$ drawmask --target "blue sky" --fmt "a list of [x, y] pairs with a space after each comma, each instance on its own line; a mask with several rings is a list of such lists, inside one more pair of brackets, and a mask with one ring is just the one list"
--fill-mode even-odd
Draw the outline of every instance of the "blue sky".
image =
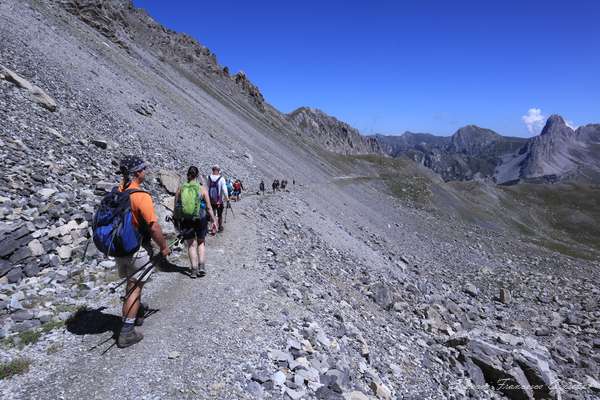
[[[233, 73], [243, 69], [269, 102], [284, 113], [301, 106], [316, 107], [349, 123], [364, 133], [400, 133], [406, 130], [446, 135], [467, 124], [476, 124], [506, 135], [529, 136], [537, 132], [544, 117], [558, 112], [575, 126], [600, 121], [600, 1], [479, 1], [305, 0], [301, 2], [265, 0], [242, 1], [154, 0], [133, 0], [136, 6], [144, 8], [159, 22], [172, 29], [190, 34], [215, 53], [220, 64], [228, 66]], [[529, 129], [521, 118], [528, 114]]]

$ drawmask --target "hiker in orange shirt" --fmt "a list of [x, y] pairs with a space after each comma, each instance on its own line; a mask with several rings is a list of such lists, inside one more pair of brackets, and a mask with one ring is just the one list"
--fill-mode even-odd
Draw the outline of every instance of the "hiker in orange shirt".
[[127, 156], [120, 162], [120, 172], [123, 177], [118, 191], [133, 190], [129, 197], [133, 224], [142, 237], [142, 248], [135, 254], [128, 256], [115, 258], [120, 278], [128, 278], [126, 293], [131, 293], [124, 301], [122, 312], [123, 316], [123, 324], [116, 344], [121, 348], [130, 346], [143, 339], [143, 335], [135, 330], [135, 326], [143, 325], [144, 315], [147, 307], [141, 303], [141, 294], [144, 283], [151, 274], [147, 274], [140, 279], [143, 272], [139, 269], [149, 262], [153, 252], [150, 241], [151, 239], [159, 246], [161, 255], [165, 257], [170, 254], [170, 249], [160, 227], [155, 211], [151, 195], [140, 188], [145, 179], [147, 164], [140, 158], [136, 156]]

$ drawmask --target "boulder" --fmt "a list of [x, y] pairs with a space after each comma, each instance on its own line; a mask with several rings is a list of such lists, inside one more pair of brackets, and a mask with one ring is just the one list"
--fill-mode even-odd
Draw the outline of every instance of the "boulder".
[[543, 398], [560, 399], [561, 395], [558, 378], [550, 368], [549, 363], [542, 355], [534, 353], [524, 349], [519, 349], [514, 355], [516, 363], [520, 366], [524, 373], [533, 390], [535, 398]]
[[158, 174], [158, 179], [161, 184], [169, 194], [174, 195], [179, 187], [180, 183], [180, 177], [176, 172], [168, 170], [160, 170]]
[[463, 292], [473, 297], [477, 297], [479, 295], [479, 291], [477, 287], [473, 284], [471, 283], [467, 283], [463, 288]]
[[19, 267], [15, 267], [10, 270], [6, 275], [9, 284], [10, 283], [18, 283], [23, 279], [24, 275], [22, 269]]
[[11, 82], [20, 88], [27, 90], [30, 94], [32, 99], [43, 107], [51, 111], [55, 111], [57, 107], [55, 102], [45, 91], [38, 87], [34, 85], [11, 70], [1, 65], [0, 66], [0, 70], [5, 80]]
[[392, 307], [394, 302], [393, 297], [391, 291], [389, 287], [383, 283], [375, 283], [371, 288], [373, 300], [379, 305], [386, 310]]
[[1, 277], [5, 275], [13, 268], [12, 264], [8, 261], [6, 260], [0, 259], [0, 277]]
[[108, 143], [107, 141], [102, 139], [96, 138], [97, 139], [92, 139], [92, 144], [102, 149], [107, 149], [108, 147]]
[[510, 304], [510, 303], [512, 300], [511, 292], [508, 289], [502, 288], [501, 287], [500, 292], [499, 299], [501, 303], [506, 304]]
[[42, 255], [45, 254], [45, 250], [43, 246], [39, 240], [38, 239], [34, 239], [28, 243], [28, 247], [31, 252], [32, 257], [37, 257]]

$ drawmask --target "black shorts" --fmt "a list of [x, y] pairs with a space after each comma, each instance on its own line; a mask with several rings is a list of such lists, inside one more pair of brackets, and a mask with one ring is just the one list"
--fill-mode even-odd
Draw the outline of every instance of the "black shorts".
[[181, 223], [181, 230], [184, 240], [196, 239], [202, 241], [204, 240], [207, 234], [208, 230], [208, 224], [206, 216], [205, 218], [193, 220], [183, 220]]

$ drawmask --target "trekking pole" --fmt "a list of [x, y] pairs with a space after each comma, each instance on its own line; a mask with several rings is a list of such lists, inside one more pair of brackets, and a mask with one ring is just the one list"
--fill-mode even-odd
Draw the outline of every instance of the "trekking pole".
[[[145, 263], [135, 271], [121, 280], [118, 284], [114, 286], [109, 289], [111, 293], [115, 293], [116, 289], [121, 286], [128, 281], [134, 276], [145, 268], [150, 264], [157, 260], [162, 256], [158, 255], [157, 255], [152, 257]], [[181, 241], [181, 238], [177, 237], [179, 238], [176, 239], [167, 246], [170, 248], [172, 247]]]

